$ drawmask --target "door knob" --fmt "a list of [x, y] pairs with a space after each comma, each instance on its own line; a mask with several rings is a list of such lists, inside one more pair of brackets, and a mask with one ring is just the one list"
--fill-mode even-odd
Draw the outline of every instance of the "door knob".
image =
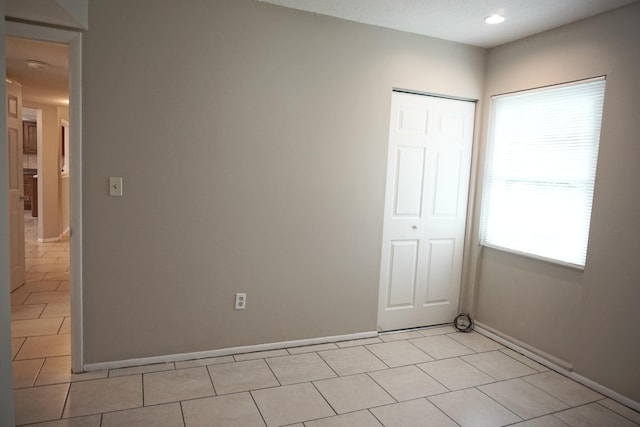
[[19, 195], [19, 200], [24, 201], [25, 198], [22, 194], [20, 197]]
[[416, 229], [419, 227], [417, 225], [413, 225], [412, 228], [412, 229]]

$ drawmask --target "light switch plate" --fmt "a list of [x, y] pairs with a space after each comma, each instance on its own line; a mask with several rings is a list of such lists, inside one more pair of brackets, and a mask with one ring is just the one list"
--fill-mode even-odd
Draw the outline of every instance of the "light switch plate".
[[123, 196], [122, 186], [123, 182], [123, 178], [121, 177], [110, 177], [109, 180], [109, 192], [110, 196], [121, 197]]

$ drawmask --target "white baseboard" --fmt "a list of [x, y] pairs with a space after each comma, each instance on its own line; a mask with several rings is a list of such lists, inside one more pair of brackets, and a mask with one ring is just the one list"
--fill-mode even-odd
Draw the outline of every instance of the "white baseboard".
[[50, 243], [57, 242], [63, 238], [64, 237], [68, 236], [70, 232], [70, 228], [68, 227], [67, 227], [60, 236], [56, 237], [48, 238], [37, 238], [37, 241], [41, 243]]
[[342, 335], [271, 343], [212, 350], [197, 352], [166, 355], [115, 361], [84, 364], [84, 372], [95, 371], [153, 364], [177, 362], [196, 359], [224, 356], [237, 354], [304, 346], [376, 337], [378, 336], [378, 331], [373, 331]]
[[41, 243], [47, 243], [58, 242], [60, 239], [60, 237], [56, 237], [52, 238], [38, 238], [37, 241]]
[[629, 398], [594, 381], [580, 375], [573, 371], [571, 364], [554, 357], [540, 350], [522, 343], [516, 339], [500, 332], [479, 322], [475, 322], [476, 325], [475, 330], [479, 333], [517, 352], [522, 354], [539, 363], [567, 377], [592, 389], [597, 392], [614, 400], [636, 411], [640, 412], [640, 403]]

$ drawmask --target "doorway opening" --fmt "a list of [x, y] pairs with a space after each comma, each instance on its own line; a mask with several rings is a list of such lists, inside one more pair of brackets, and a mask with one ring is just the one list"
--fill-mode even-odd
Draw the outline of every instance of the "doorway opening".
[[69, 218], [69, 170], [61, 169], [65, 162], [65, 144], [64, 123], [69, 124], [68, 87], [68, 47], [64, 45], [7, 36], [5, 42], [6, 77], [20, 87], [19, 97], [21, 138], [18, 145], [23, 160], [16, 162], [17, 175], [23, 182], [21, 224], [11, 224], [12, 228], [23, 229], [24, 272], [22, 282], [11, 294], [12, 365], [13, 369], [14, 390], [49, 384], [71, 375], [71, 330]]
[[[28, 360], [29, 353], [47, 340], [51, 341], [42, 368], [43, 372], [52, 372], [46, 365], [48, 356], [53, 364], [64, 365], [69, 369], [62, 369], [68, 374], [83, 371], [82, 336], [82, 307], [81, 258], [82, 253], [81, 226], [81, 51], [82, 33], [68, 30], [8, 21], [6, 25], [6, 37], [25, 43], [35, 43], [68, 50], [68, 56], [63, 60], [65, 67], [60, 67], [54, 54], [39, 61], [49, 64], [58, 77], [67, 82], [67, 95], [57, 96], [57, 102], [47, 102], [40, 96], [52, 98], [53, 91], [42, 90], [40, 94], [26, 97], [25, 105], [41, 110], [43, 127], [38, 129], [37, 179], [42, 181], [33, 186], [37, 189], [38, 211], [34, 219], [32, 211], [25, 214], [27, 228], [35, 239], [24, 245], [34, 259], [27, 272], [27, 286], [21, 294], [11, 295], [13, 304], [26, 306], [17, 310], [13, 319], [26, 321], [17, 326], [11, 325], [16, 335], [37, 334], [12, 338], [14, 361]], [[10, 53], [8, 48], [5, 56], [8, 74], [10, 71]], [[24, 316], [33, 316], [41, 309], [37, 318], [15, 319]], [[34, 385], [38, 385], [38, 378], [34, 378]]]

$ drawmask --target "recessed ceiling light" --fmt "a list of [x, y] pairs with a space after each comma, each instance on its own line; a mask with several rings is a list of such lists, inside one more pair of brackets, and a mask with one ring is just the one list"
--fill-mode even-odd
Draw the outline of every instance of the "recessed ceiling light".
[[485, 17], [485, 22], [488, 24], [498, 24], [504, 22], [505, 20], [504, 16], [497, 14], [496, 14], [489, 16]]
[[46, 63], [41, 61], [35, 60], [27, 60], [26, 63], [28, 68], [41, 70], [46, 69], [50, 66]]

